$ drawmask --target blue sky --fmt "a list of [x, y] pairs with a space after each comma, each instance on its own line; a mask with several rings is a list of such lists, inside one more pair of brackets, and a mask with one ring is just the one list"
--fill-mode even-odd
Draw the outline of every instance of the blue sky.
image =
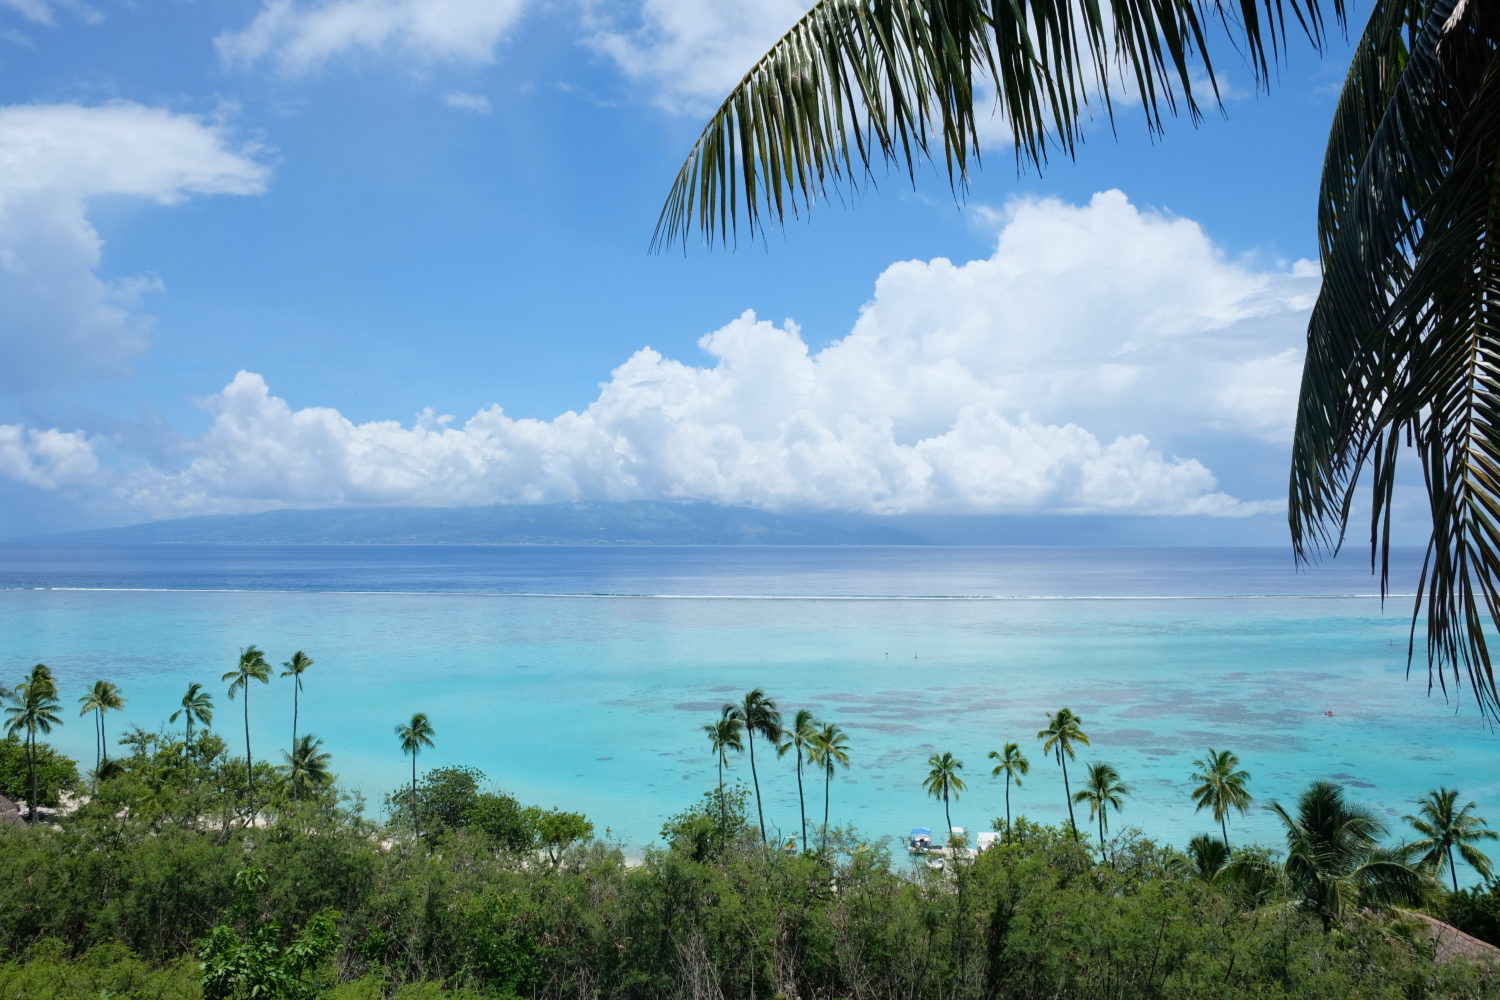
[[957, 203], [937, 171], [883, 175], [877, 190], [819, 207], [757, 246], [650, 256], [645, 247], [673, 173], [718, 97], [804, 8], [798, 0], [593, 2], [586, 0], [256, 0], [217, 3], [0, 0], [0, 302], [0, 500], [9, 534], [188, 515], [299, 507], [651, 498], [699, 499], [795, 511], [1183, 519], [1227, 540], [1282, 541], [1287, 445], [1306, 314], [1316, 291], [1314, 201], [1321, 150], [1348, 49], [1340, 39], [1324, 58], [1297, 43], [1267, 96], [1255, 96], [1248, 71], [1221, 48], [1225, 111], [1151, 141], [1131, 107], [1121, 108], [1117, 140], [1100, 120], [1077, 161], [1018, 176], [999, 122], [967, 198]]

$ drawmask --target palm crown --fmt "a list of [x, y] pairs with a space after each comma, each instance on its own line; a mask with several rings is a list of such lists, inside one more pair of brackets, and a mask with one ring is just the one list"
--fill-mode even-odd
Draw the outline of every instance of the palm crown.
[[[1500, 699], [1482, 623], [1500, 614], [1500, 477], [1500, 354], [1493, 345], [1500, 334], [1500, 199], [1500, 29], [1491, 4], [1472, 0], [1377, 0], [1353, 56], [1332, 123], [1317, 202], [1323, 284], [1312, 314], [1293, 445], [1288, 509], [1295, 553], [1300, 559], [1342, 545], [1361, 472], [1371, 472], [1370, 535], [1386, 588], [1397, 455], [1408, 441], [1423, 470], [1432, 529], [1412, 621], [1426, 608], [1430, 679], [1442, 685], [1467, 677], [1483, 710], [1500, 716]], [[1111, 72], [1132, 83], [1148, 131], [1160, 131], [1164, 112], [1200, 116], [1196, 76], [1218, 97], [1214, 53], [1238, 51], [1263, 85], [1286, 44], [1286, 23], [1299, 24], [1316, 47], [1327, 35], [1326, 6], [1343, 21], [1345, 0], [1175, 0], [1107, 2], [962, 0], [820, 0], [753, 66], [707, 122], [672, 184], [652, 241], [657, 249], [700, 233], [709, 243], [763, 235], [766, 223], [800, 213], [833, 189], [874, 183], [874, 162], [896, 163], [914, 180], [916, 165], [940, 149], [951, 187], [961, 193], [981, 149], [975, 113], [977, 88], [989, 83], [1021, 164], [1042, 169], [1051, 150], [1074, 155], [1086, 117], [1101, 105], [1113, 126]]]
[[1215, 820], [1220, 822], [1224, 843], [1228, 845], [1227, 830], [1227, 814], [1231, 808], [1243, 814], [1253, 798], [1245, 787], [1250, 778], [1249, 772], [1239, 769], [1238, 757], [1228, 750], [1219, 751], [1209, 748], [1205, 758], [1193, 762], [1198, 771], [1193, 776], [1199, 783], [1191, 793], [1198, 812], [1209, 807]]
[[1097, 818], [1101, 853], [1104, 849], [1104, 836], [1108, 829], [1108, 811], [1112, 808], [1118, 811], [1123, 807], [1123, 797], [1129, 794], [1129, 788], [1122, 782], [1116, 769], [1107, 763], [1096, 762], [1090, 764], [1083, 788], [1072, 797], [1075, 802], [1089, 804], [1091, 821]]
[[1299, 796], [1294, 813], [1274, 801], [1269, 807], [1286, 828], [1287, 854], [1282, 870], [1305, 907], [1317, 913], [1326, 930], [1353, 908], [1384, 909], [1394, 905], [1416, 905], [1424, 902], [1431, 887], [1428, 877], [1407, 862], [1408, 851], [1380, 849], [1379, 841], [1387, 830], [1372, 811], [1345, 801], [1342, 788], [1329, 782], [1315, 782]]
[[1486, 821], [1470, 814], [1478, 805], [1473, 801], [1467, 802], [1461, 809], [1457, 808], [1458, 791], [1441, 787], [1427, 794], [1419, 803], [1418, 815], [1404, 817], [1422, 837], [1409, 845], [1414, 851], [1423, 852], [1419, 861], [1440, 876], [1446, 865], [1452, 878], [1454, 892], [1458, 890], [1456, 868], [1453, 857], [1454, 849], [1486, 880], [1492, 876], [1490, 859], [1473, 845], [1473, 841], [1497, 839], [1496, 832], [1488, 829]]
[[213, 706], [211, 694], [203, 689], [202, 683], [192, 682], [180, 702], [181, 707], [169, 717], [169, 722], [176, 723], [181, 717], [186, 719], [189, 741], [191, 738], [191, 728], [195, 721], [206, 727], [211, 725], [213, 717]]

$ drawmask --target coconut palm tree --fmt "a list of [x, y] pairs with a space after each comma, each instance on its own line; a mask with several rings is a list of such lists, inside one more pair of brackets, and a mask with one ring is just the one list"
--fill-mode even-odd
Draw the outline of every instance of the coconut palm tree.
[[35, 823], [36, 819], [39, 793], [36, 766], [36, 733], [49, 734], [53, 727], [61, 725], [62, 721], [58, 713], [61, 707], [56, 697], [55, 685], [45, 667], [38, 665], [31, 678], [19, 685], [12, 694], [13, 705], [6, 707], [6, 731], [13, 735], [24, 733], [29, 785], [28, 810], [28, 822]]
[[820, 839], [820, 851], [825, 850], [828, 819], [831, 779], [837, 766], [849, 767], [847, 734], [835, 723], [825, 723], [816, 733], [808, 751], [809, 763], [823, 768], [825, 779], [825, 808]]
[[423, 747], [431, 748], [434, 744], [435, 731], [425, 713], [418, 712], [413, 715], [409, 723], [396, 726], [394, 730], [399, 739], [403, 753], [412, 756], [411, 805], [414, 835], [420, 836], [418, 820], [418, 802], [416, 786], [417, 774], [417, 755]]
[[957, 759], [949, 752], [931, 754], [929, 758], [929, 773], [924, 782], [924, 788], [931, 797], [941, 799], [944, 805], [948, 839], [952, 837], [950, 798], [957, 799], [958, 793], [964, 790], [966, 786], [958, 773], [963, 767], [962, 761]]
[[707, 735], [716, 758], [718, 773], [718, 796], [721, 809], [721, 826], [728, 828], [727, 804], [724, 795], [724, 769], [728, 764], [727, 754], [731, 750], [743, 753], [744, 745], [741, 735], [743, 728], [743, 723], [732, 715], [732, 706], [726, 705], [721, 709], [720, 717], [714, 722], [703, 725], [703, 729]]
[[303, 789], [315, 796], [332, 782], [333, 776], [330, 766], [331, 755], [322, 751], [322, 742], [312, 734], [303, 734], [291, 752], [281, 751], [285, 762], [281, 767], [294, 798], [299, 798]]
[[1047, 727], [1037, 733], [1037, 737], [1043, 744], [1043, 752], [1052, 754], [1062, 768], [1070, 825], [1076, 843], [1079, 839], [1073, 808], [1073, 797], [1070, 790], [1067, 769], [1067, 760], [1076, 758], [1074, 744], [1090, 745], [1087, 736], [1081, 729], [1081, 719], [1065, 706], [1050, 719]]
[[819, 730], [819, 724], [810, 710], [804, 708], [797, 711], [792, 726], [783, 731], [782, 738], [777, 747], [778, 756], [783, 756], [789, 752], [795, 752], [802, 839], [800, 843], [805, 851], [807, 843], [804, 788], [802, 774], [804, 752], [810, 748]]
[[1200, 834], [1189, 840], [1184, 857], [1180, 859], [1178, 866], [1191, 877], [1206, 882], [1215, 882], [1228, 870], [1231, 862], [1231, 854], [1226, 843], [1208, 834]]
[[[1372, 555], [1379, 552], [1386, 590], [1393, 490], [1402, 442], [1413, 442], [1432, 510], [1429, 546], [1413, 614], [1428, 610], [1429, 681], [1468, 679], [1483, 710], [1500, 715], [1500, 697], [1482, 625], [1500, 602], [1500, 520], [1489, 513], [1500, 500], [1488, 457], [1500, 450], [1500, 355], [1490, 349], [1500, 292], [1500, 201], [1490, 196], [1500, 175], [1500, 32], [1490, 4], [1473, 0], [1376, 0], [1357, 46], [1333, 117], [1318, 200], [1323, 286], [1312, 313], [1293, 449], [1288, 511], [1297, 558], [1342, 545], [1358, 482], [1370, 481]], [[676, 175], [652, 240], [658, 249], [698, 233], [709, 243], [764, 235], [766, 223], [807, 210], [830, 191], [873, 184], [875, 161], [894, 163], [915, 180], [917, 164], [940, 149], [951, 187], [961, 194], [981, 153], [975, 94], [989, 85], [1020, 162], [1042, 169], [1052, 151], [1073, 156], [1097, 108], [1114, 124], [1111, 73], [1131, 82], [1147, 131], [1160, 132], [1165, 111], [1200, 118], [1201, 78], [1218, 98], [1214, 56], [1234, 52], [1266, 86], [1287, 43], [1287, 21], [1299, 25], [1316, 47], [1328, 37], [1327, 8], [1343, 21], [1343, 0], [1266, 0], [1262, 14], [1247, 0], [1167, 0], [1152, 4], [1043, 0], [1007, 5], [985, 0], [819, 0], [744, 76], [707, 123]]]
[[1282, 869], [1303, 907], [1317, 914], [1326, 933], [1348, 913], [1366, 909], [1380, 911], [1397, 905], [1418, 906], [1427, 900], [1435, 885], [1422, 868], [1409, 862], [1410, 849], [1381, 849], [1378, 841], [1387, 832], [1382, 822], [1369, 810], [1345, 801], [1341, 786], [1322, 781], [1314, 783], [1300, 795], [1293, 813], [1274, 801], [1269, 807], [1286, 828], [1287, 854]]
[[1199, 784], [1192, 790], [1192, 798], [1197, 804], [1195, 812], [1208, 807], [1220, 825], [1224, 844], [1228, 845], [1227, 828], [1227, 814], [1232, 807], [1243, 815], [1253, 798], [1245, 787], [1250, 778], [1250, 773], [1239, 769], [1239, 759], [1230, 751], [1217, 751], [1210, 747], [1204, 758], [1193, 762], [1198, 770], [1191, 776]]
[[96, 712], [96, 773], [107, 758], [107, 744], [103, 713], [108, 710], [122, 710], [126, 701], [120, 694], [115, 683], [103, 680], [97, 680], [87, 695], [80, 697], [80, 717], [91, 712]]
[[55, 678], [48, 666], [44, 664], [38, 663], [33, 667], [24, 683], [37, 690], [39, 697], [46, 695], [56, 698], [58, 693]]
[[1452, 878], [1454, 892], [1458, 891], [1453, 853], [1456, 847], [1463, 859], [1471, 865], [1481, 877], [1487, 880], [1491, 877], [1491, 860], [1472, 844], [1476, 841], [1497, 839], [1496, 832], [1487, 828], [1487, 821], [1470, 814], [1478, 805], [1472, 800], [1456, 811], [1457, 790], [1441, 788], [1430, 792], [1419, 801], [1418, 816], [1408, 815], [1404, 817], [1423, 837], [1409, 845], [1413, 851], [1425, 852], [1419, 860], [1438, 877], [1447, 866]]
[[991, 772], [993, 776], [1005, 775], [1005, 799], [1006, 819], [1005, 836], [1008, 841], [1011, 822], [1011, 814], [1009, 794], [1012, 781], [1018, 788], [1022, 786], [1021, 777], [1029, 773], [1029, 760], [1021, 753], [1018, 743], [1008, 742], [1004, 746], [1002, 751], [989, 751], [989, 758], [998, 762]]
[[280, 675], [281, 678], [294, 677], [294, 713], [292, 735], [292, 745], [294, 749], [298, 746], [298, 738], [297, 733], [300, 696], [303, 686], [302, 675], [314, 664], [314, 660], [302, 651], [298, 649], [290, 659], [282, 664], [284, 669]]
[[760, 687], [747, 692], [740, 704], [726, 703], [723, 711], [741, 723], [747, 736], [762, 844], [766, 843], [766, 831], [754, 751], [755, 735], [759, 733], [774, 746], [781, 737], [781, 716], [774, 701], [767, 697]]
[[179, 718], [185, 718], [186, 722], [185, 744], [192, 745], [192, 731], [195, 720], [206, 728], [211, 725], [213, 717], [213, 707], [211, 694], [203, 689], [200, 683], [192, 682], [181, 700], [181, 707], [169, 717], [169, 721], [175, 724]]
[[254, 819], [255, 811], [253, 776], [253, 759], [251, 751], [249, 720], [249, 681], [255, 680], [263, 684], [269, 683], [271, 666], [265, 659], [262, 651], [252, 645], [241, 650], [237, 666], [223, 675], [221, 680], [231, 682], [228, 691], [229, 699], [234, 700], [238, 691], [243, 693], [244, 722], [245, 730], [247, 782], [247, 806], [250, 817]]
[[1123, 797], [1129, 794], [1129, 788], [1121, 781], [1118, 772], [1112, 765], [1101, 762], [1093, 762], [1088, 765], [1088, 775], [1082, 789], [1072, 797], [1075, 802], [1089, 804], [1090, 820], [1097, 819], [1101, 853], [1105, 851], [1105, 837], [1108, 827], [1107, 813], [1111, 807], [1118, 811], [1123, 807]]

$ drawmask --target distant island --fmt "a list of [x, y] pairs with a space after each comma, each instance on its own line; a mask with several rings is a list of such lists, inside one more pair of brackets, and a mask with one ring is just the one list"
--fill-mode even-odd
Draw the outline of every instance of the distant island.
[[273, 511], [255, 514], [202, 516], [50, 535], [45, 542], [120, 544], [357, 545], [871, 545], [923, 545], [927, 540], [913, 533], [881, 525], [861, 524], [843, 526], [747, 508], [701, 503], [630, 501], [436, 508], [395, 507]]

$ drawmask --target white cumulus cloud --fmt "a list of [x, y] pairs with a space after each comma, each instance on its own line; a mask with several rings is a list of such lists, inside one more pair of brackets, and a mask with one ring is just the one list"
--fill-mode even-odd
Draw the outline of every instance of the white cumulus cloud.
[[993, 253], [970, 262], [908, 261], [888, 266], [848, 334], [818, 351], [811, 349], [794, 322], [771, 323], [748, 311], [698, 341], [706, 359], [685, 362], [644, 346], [618, 365], [590, 403], [549, 420], [512, 418], [497, 404], [461, 420], [428, 410], [411, 421], [353, 422], [332, 407], [293, 408], [256, 373], [243, 371], [209, 401], [211, 427], [176, 450], [181, 460], [140, 465], [114, 477], [115, 499], [140, 517], [354, 505], [455, 505], [600, 499], [694, 499], [775, 509], [818, 509], [886, 513], [1091, 513], [1243, 515], [1279, 509], [1279, 483], [1242, 500], [1221, 490], [1212, 466], [1240, 449], [1284, 441], [1291, 421], [1299, 342], [1316, 285], [1315, 270], [1305, 263], [1259, 267], [1228, 259], [1194, 222], [1134, 207], [1120, 192], [1104, 192], [1082, 206], [1047, 200], [1017, 201], [1002, 211]]
[[120, 373], [130, 357], [145, 347], [149, 322], [133, 308], [138, 295], [157, 286], [154, 276], [108, 281], [97, 276], [104, 243], [87, 218], [90, 199], [106, 196], [138, 198], [169, 206], [197, 194], [258, 194], [266, 185], [267, 169], [242, 150], [233, 149], [222, 129], [200, 118], [126, 102], [91, 107], [75, 105], [19, 105], [0, 107], [0, 302], [0, 389], [17, 389], [86, 376]]
[[485, 64], [493, 59], [495, 49], [523, 12], [527, 0], [276, 0], [268, 0], [246, 28], [218, 36], [215, 41], [223, 60], [235, 66], [270, 62], [289, 75], [315, 71], [331, 60], [356, 54], [405, 60], [423, 64], [448, 61]]
[[64, 432], [56, 429], [38, 430], [16, 425], [0, 425], [0, 477], [30, 486], [51, 490], [87, 484], [99, 473], [100, 465], [86, 434], [80, 431]]

